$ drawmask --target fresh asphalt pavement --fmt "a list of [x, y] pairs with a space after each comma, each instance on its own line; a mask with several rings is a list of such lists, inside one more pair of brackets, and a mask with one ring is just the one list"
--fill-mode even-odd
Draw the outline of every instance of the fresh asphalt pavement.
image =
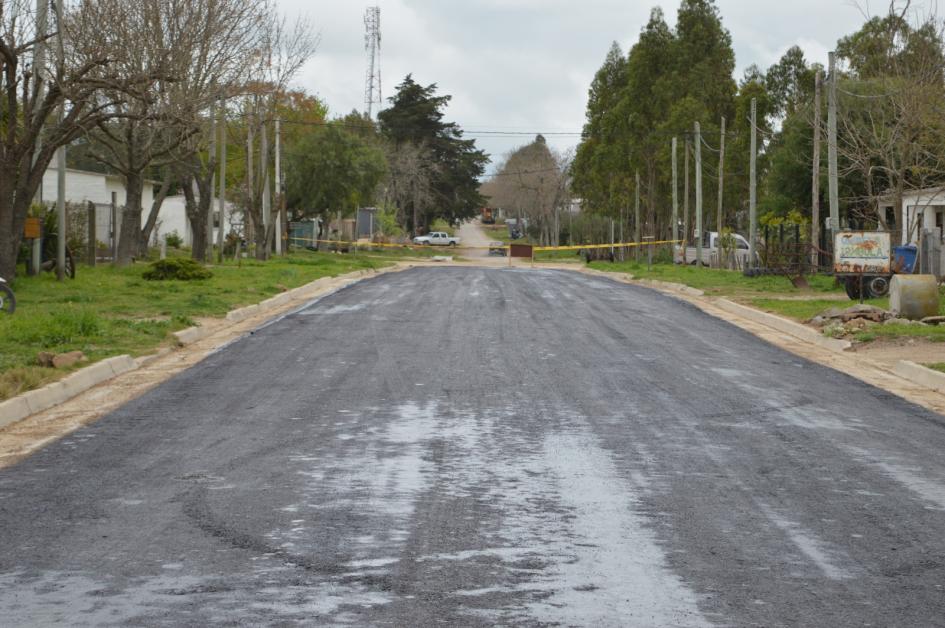
[[642, 288], [564, 271], [446, 267], [383, 275], [338, 292], [257, 331], [131, 403], [0, 473], [0, 625], [254, 625], [921, 626], [945, 626], [945, 418], [765, 343], [676, 299]]

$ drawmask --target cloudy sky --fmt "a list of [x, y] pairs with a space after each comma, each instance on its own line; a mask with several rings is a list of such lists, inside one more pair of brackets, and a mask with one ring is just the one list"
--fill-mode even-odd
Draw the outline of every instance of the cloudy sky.
[[[521, 135], [496, 136], [485, 131], [560, 134], [548, 136], [551, 143], [560, 149], [575, 145], [583, 122], [588, 86], [613, 40], [625, 50], [634, 43], [653, 6], [660, 5], [672, 27], [679, 1], [649, 0], [278, 0], [283, 11], [292, 17], [305, 16], [321, 35], [320, 49], [299, 75], [297, 84], [326, 101], [332, 114], [343, 114], [355, 108], [363, 111], [366, 61], [363, 18], [367, 5], [380, 5], [382, 38], [381, 67], [384, 99], [409, 72], [422, 84], [437, 83], [441, 93], [454, 96], [446, 118], [457, 122], [495, 159], [532, 138]], [[864, 12], [884, 10], [883, 0], [746, 0], [717, 0], [724, 24], [732, 36], [738, 76], [753, 62], [766, 69], [794, 44], [801, 45], [809, 61], [827, 62], [827, 53], [839, 38], [857, 29], [864, 20]], [[932, 9], [938, 0], [925, 0], [924, 10]]]

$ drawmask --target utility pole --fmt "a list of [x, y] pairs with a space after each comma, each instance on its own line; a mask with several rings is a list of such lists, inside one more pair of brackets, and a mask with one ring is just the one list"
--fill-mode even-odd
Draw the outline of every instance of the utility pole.
[[[58, 172], [57, 199], [58, 235], [57, 250], [57, 279], [61, 281], [65, 276], [66, 252], [66, 243], [67, 235], [65, 198], [66, 188], [66, 146], [62, 145], [57, 152], [57, 168]], [[63, 9], [62, 0], [56, 0], [55, 7], [57, 26], [58, 61], [60, 67], [64, 67], [63, 22]], [[64, 102], [60, 105], [58, 115], [60, 124], [65, 114], [65, 106]]]
[[218, 202], [219, 224], [217, 235], [217, 257], [218, 263], [223, 264], [225, 212], [226, 180], [227, 143], [226, 124], [226, 114], [225, 105], [221, 103], [219, 149], [219, 191]]
[[[35, 16], [37, 41], [35, 45], [34, 76], [36, 81], [43, 81], [46, 62], [46, 42], [45, 38], [48, 28], [48, 0], [36, 0], [36, 9]], [[32, 262], [30, 271], [31, 275], [37, 275], [41, 272], [42, 254], [42, 244], [43, 234], [40, 232], [40, 237], [32, 240]], [[43, 100], [43, 91], [41, 83], [34, 105], [33, 115], [37, 117]], [[42, 146], [42, 134], [37, 134], [33, 162], [35, 164]], [[43, 198], [43, 186], [41, 180], [35, 201], [42, 203]], [[18, 10], [19, 4], [13, 4], [13, 10]]]
[[812, 215], [811, 238], [812, 249], [811, 256], [811, 261], [814, 271], [818, 268], [820, 237], [820, 199], [819, 195], [820, 167], [821, 162], [820, 153], [821, 129], [821, 103], [822, 75], [818, 69], [815, 76], [813, 147], [812, 186]]
[[721, 248], [719, 245], [718, 240], [721, 236], [723, 227], [723, 205], [724, 171], [725, 141], [726, 118], [723, 116], [721, 120], [720, 145], [718, 179], [718, 201], [716, 225], [717, 234], [718, 232], [716, 250], [717, 252], [718, 268], [722, 268]]
[[[251, 113], [247, 121], [247, 146], [246, 155], [247, 165], [246, 169], [247, 189], [249, 193], [250, 205], [254, 206], [255, 201], [253, 151], [254, 149], [254, 130], [255, 118]], [[254, 241], [255, 237], [252, 218], [244, 214], [244, 234], [248, 243]], [[240, 258], [239, 243], [237, 246], [236, 256], [238, 261]]]
[[639, 263], [640, 256], [641, 234], [640, 201], [640, 177], [638, 169], [635, 173], [635, 213], [634, 217], [635, 221], [634, 228], [634, 237], [635, 245], [634, 249], [635, 253], [635, 260]]
[[749, 213], [750, 228], [749, 229], [749, 265], [755, 265], [755, 253], [757, 233], [757, 173], [756, 169], [757, 151], [757, 99], [752, 97], [751, 106], [750, 161], [750, 174]]
[[260, 151], [260, 162], [259, 166], [262, 188], [262, 209], [264, 229], [264, 240], [265, 242], [263, 259], [269, 260], [272, 245], [270, 237], [272, 233], [271, 224], [271, 194], [269, 173], [268, 168], [269, 149], [268, 142], [268, 129], [265, 120], [262, 124], [260, 142], [261, 146]]
[[828, 120], [828, 166], [829, 188], [830, 224], [831, 240], [835, 231], [839, 229], [838, 171], [837, 150], [837, 85], [836, 54], [832, 50], [829, 54]]
[[690, 166], [689, 165], [689, 160], [691, 149], [691, 140], [687, 135], [685, 144], [684, 161], [684, 206], [683, 229], [683, 259], [684, 263], [688, 263], [687, 255], [689, 232], [689, 218], [690, 214], [689, 207], [690, 196], [689, 177]]
[[[210, 190], [210, 199], [207, 217], [206, 249], [204, 257], [206, 262], [211, 263], [213, 260], [213, 245], [214, 241], [213, 232], [213, 216], [214, 194], [216, 187], [215, 183], [216, 181], [215, 172], [211, 173]], [[215, 109], [211, 109], [211, 132], [209, 150], [209, 159], [211, 163], [217, 154], [217, 118]]]
[[[678, 182], [677, 137], [672, 137], [672, 215], [671, 222], [672, 226], [670, 240], [677, 240], [678, 228]], [[677, 246], [675, 242], [671, 246], [671, 250], [675, 251]]]
[[280, 119], [277, 117], [275, 121], [275, 181], [276, 191], [275, 248], [278, 255], [283, 255], [283, 231], [284, 227], [282, 213], [282, 195], [281, 162], [281, 138]]
[[700, 268], [703, 262], [702, 249], [702, 236], [703, 226], [702, 221], [703, 217], [702, 179], [701, 148], [701, 128], [699, 122], [695, 122], [694, 126], [695, 142], [695, 168], [696, 224], [697, 264]]

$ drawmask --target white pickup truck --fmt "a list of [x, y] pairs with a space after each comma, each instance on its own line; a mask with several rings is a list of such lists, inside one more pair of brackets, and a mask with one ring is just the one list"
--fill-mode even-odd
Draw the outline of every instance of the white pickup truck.
[[460, 241], [460, 238], [456, 236], [451, 236], [445, 232], [432, 232], [426, 235], [414, 237], [412, 242], [417, 245], [429, 245], [450, 246], [454, 247], [459, 245]]
[[[713, 231], [708, 231], [704, 233], [702, 244], [702, 262], [704, 266], [716, 265], [718, 233]], [[738, 234], [732, 234], [734, 241], [734, 250], [729, 251], [737, 268], [744, 268], [748, 259], [749, 244], [746, 238]], [[674, 262], [681, 263], [696, 264], [698, 250], [694, 241], [685, 247], [685, 258], [683, 247], [676, 245], [674, 253]]]

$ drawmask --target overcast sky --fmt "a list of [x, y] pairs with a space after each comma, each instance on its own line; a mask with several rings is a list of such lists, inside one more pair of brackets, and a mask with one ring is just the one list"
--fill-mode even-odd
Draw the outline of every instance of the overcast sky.
[[[661, 6], [671, 27], [675, 24], [678, 1], [601, 0], [277, 0], [289, 16], [305, 16], [321, 35], [319, 50], [297, 78], [297, 85], [324, 99], [333, 115], [364, 109], [365, 60], [363, 15], [368, 4], [381, 6], [381, 59], [382, 87], [385, 100], [409, 72], [421, 84], [438, 83], [441, 93], [454, 96], [446, 118], [458, 122], [495, 161], [508, 151], [531, 140], [524, 136], [477, 136], [477, 131], [576, 133], [582, 129], [588, 86], [614, 40], [626, 51], [635, 42], [653, 6]], [[766, 70], [793, 44], [801, 45], [808, 60], [827, 64], [827, 53], [839, 38], [856, 30], [863, 23], [864, 10], [882, 11], [887, 4], [880, 0], [856, 3], [848, 0], [717, 0], [724, 26], [730, 31], [736, 56], [736, 78], [753, 62]], [[549, 142], [560, 149], [575, 145], [579, 138], [568, 135], [549, 136]], [[925, 9], [935, 8], [936, 0], [924, 0]]]

